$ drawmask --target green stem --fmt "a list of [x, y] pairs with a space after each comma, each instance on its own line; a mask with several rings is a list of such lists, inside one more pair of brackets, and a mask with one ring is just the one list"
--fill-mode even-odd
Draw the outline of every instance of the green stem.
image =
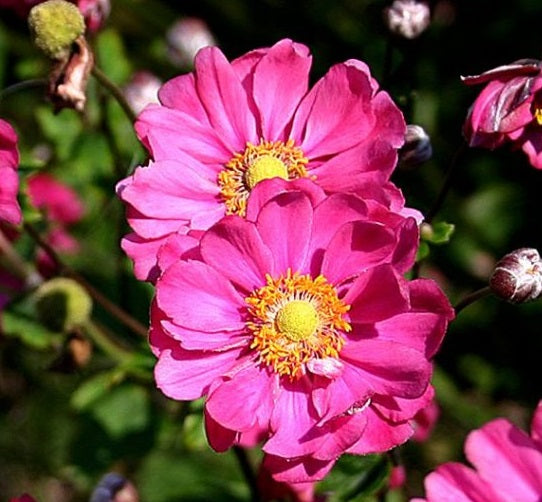
[[121, 363], [126, 362], [127, 359], [131, 357], [131, 352], [119, 344], [106, 332], [104, 328], [93, 321], [89, 320], [84, 326], [85, 332], [94, 343], [97, 346], [106, 354]]
[[491, 288], [488, 286], [482, 288], [467, 295], [457, 303], [454, 307], [456, 315], [462, 310], [473, 303], [480, 299], [484, 298], [492, 293]]
[[28, 223], [24, 223], [24, 228], [34, 241], [39, 245], [58, 268], [61, 273], [71, 278], [81, 285], [93, 299], [97, 303], [99, 304], [122, 323], [136, 333], [143, 337], [147, 337], [147, 328], [110, 300], [73, 269], [64, 263], [53, 248], [46, 242], [41, 237], [37, 231]]
[[254, 473], [246, 452], [245, 449], [240, 446], [233, 446], [233, 451], [237, 459], [246, 481], [249, 487], [251, 494], [251, 502], [258, 502], [261, 500], [258, 489], [256, 477]]
[[128, 118], [132, 123], [136, 121], [136, 115], [130, 106], [120, 88], [113, 82], [109, 79], [105, 73], [96, 66], [93, 66], [91, 73], [95, 77], [97, 81], [107, 89], [115, 99], [121, 107]]

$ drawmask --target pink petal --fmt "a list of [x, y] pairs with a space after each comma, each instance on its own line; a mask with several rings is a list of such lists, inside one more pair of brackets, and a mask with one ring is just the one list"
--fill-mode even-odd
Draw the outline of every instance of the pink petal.
[[528, 435], [505, 419], [496, 419], [469, 434], [465, 444], [465, 450], [467, 458], [476, 468], [480, 476], [492, 486], [496, 491], [513, 500], [538, 500], [542, 491], [542, 452], [537, 445]]
[[152, 240], [142, 238], [134, 233], [130, 233], [121, 240], [121, 247], [123, 250], [134, 263], [134, 274], [137, 279], [151, 282], [155, 282], [159, 275], [159, 271], [157, 267], [157, 254], [159, 249], [165, 242], [167, 237], [160, 238]]
[[290, 40], [282, 40], [270, 48], [255, 67], [253, 86], [253, 96], [259, 111], [262, 137], [269, 141], [282, 140], [288, 139], [285, 135], [284, 131], [300, 101], [307, 91], [308, 85], [308, 77], [312, 59], [306, 46], [294, 43]]
[[420, 396], [425, 392], [433, 369], [423, 353], [401, 344], [378, 339], [365, 339], [357, 343], [345, 344], [341, 352], [341, 358], [364, 372], [365, 385], [369, 385], [377, 394], [390, 395], [406, 398], [415, 398]]
[[217, 422], [205, 411], [204, 416], [205, 432], [210, 445], [216, 452], [223, 452], [230, 448], [236, 441], [238, 433], [223, 427]]
[[324, 255], [322, 266], [322, 273], [330, 283], [337, 284], [354, 277], [374, 266], [390, 261], [391, 255], [394, 250], [395, 236], [388, 228], [381, 224], [363, 221], [356, 221], [345, 224], [338, 230], [329, 243]]
[[410, 438], [413, 432], [412, 427], [407, 423], [390, 423], [379, 416], [371, 406], [370, 406], [362, 412], [365, 416], [367, 420], [367, 425], [360, 439], [346, 451], [352, 454], [363, 455], [377, 453], [382, 453], [402, 444]]
[[537, 442], [539, 448], [542, 452], [542, 402], [540, 400], [534, 413], [531, 425], [531, 436], [533, 441]]
[[272, 473], [273, 479], [280, 482], [293, 483], [304, 483], [318, 481], [322, 479], [329, 473], [336, 460], [317, 460], [309, 456], [293, 459], [270, 455], [266, 454], [264, 458], [264, 465], [267, 470]]
[[194, 74], [189, 74], [181, 75], [174, 78], [163, 84], [158, 94], [159, 100], [165, 107], [177, 109], [203, 123], [208, 124], [208, 120], [206, 112], [196, 92]]
[[197, 399], [207, 393], [212, 382], [234, 367], [239, 364], [238, 360], [240, 349], [221, 352], [197, 351], [185, 351], [180, 346], [176, 349], [167, 349], [160, 353], [159, 359], [155, 367], [155, 378], [157, 386], [164, 394], [173, 399], [182, 400], [190, 400]]
[[205, 164], [214, 164], [218, 167], [229, 161], [233, 155], [233, 150], [225, 146], [222, 140], [214, 129], [208, 123], [202, 122], [186, 113], [179, 110], [167, 108], [162, 106], [151, 104], [146, 107], [139, 115], [134, 127], [139, 138], [149, 150], [154, 160], [175, 160], [179, 151], [183, 152]]
[[164, 271], [179, 260], [198, 257], [198, 251], [199, 239], [190, 235], [186, 235], [177, 233], [169, 235], [163, 242], [157, 253], [157, 263], [159, 270]]
[[176, 324], [185, 328], [202, 332], [223, 331], [242, 331], [245, 325], [240, 313], [244, 306], [244, 300], [225, 277], [207, 264], [196, 261], [181, 261], [170, 266], [164, 273], [157, 282], [156, 291], [157, 302], [161, 310]]
[[282, 193], [298, 191], [302, 193], [309, 198], [313, 207], [325, 199], [326, 195], [320, 186], [308, 178], [301, 178], [289, 181], [278, 178], [273, 178], [260, 181], [251, 191], [247, 204], [247, 208], [246, 219], [255, 222], [261, 209], [268, 201]]
[[220, 50], [215, 47], [207, 47], [200, 50], [194, 60], [196, 79], [196, 88], [201, 101], [207, 112], [210, 124], [232, 152], [244, 150], [247, 142], [257, 143], [259, 139], [256, 130], [255, 119], [250, 111], [246, 93], [237, 75]]
[[17, 200], [17, 195], [19, 187], [19, 179], [16, 171], [19, 161], [19, 155], [17, 145], [18, 138], [14, 130], [8, 122], [0, 119], [0, 173], [2, 177], [2, 182], [0, 185], [0, 219], [4, 220], [10, 223], [19, 224], [22, 217], [21, 210]]
[[518, 141], [521, 145], [522, 150], [527, 154], [530, 164], [537, 169], [542, 169], [542, 135], [539, 126], [534, 126], [531, 128], [526, 129], [525, 133], [519, 141]]
[[269, 374], [267, 370], [258, 368], [252, 364], [234, 374], [215, 388], [210, 394], [206, 403], [206, 412], [222, 426], [235, 431], [248, 431], [258, 424], [267, 426], [271, 415], [278, 390], [276, 374]]
[[308, 246], [311, 237], [313, 209], [311, 202], [302, 192], [285, 192], [275, 197], [265, 205], [259, 213], [256, 225], [263, 241], [270, 250], [274, 259], [274, 269], [276, 273], [285, 273], [289, 268], [293, 271], [305, 272]]
[[205, 262], [220, 271], [222, 275], [248, 292], [264, 285], [266, 274], [274, 274], [273, 259], [272, 254], [263, 242], [254, 224], [236, 216], [227, 216], [209, 230], [202, 238], [200, 248]]
[[370, 132], [374, 124], [371, 102], [373, 91], [367, 74], [349, 63], [334, 65], [328, 72], [312, 89], [301, 103], [294, 119], [291, 135], [296, 141], [309, 159], [315, 159], [329, 155], [336, 154], [354, 146], [364, 139]]
[[409, 296], [406, 282], [395, 271], [390, 265], [380, 265], [362, 273], [349, 288], [343, 300], [347, 304], [351, 305], [349, 316], [352, 323], [374, 323], [408, 311], [409, 307]]
[[491, 486], [486, 483], [471, 469], [459, 463], [451, 462], [443, 465], [425, 479], [425, 485], [427, 496], [427, 502], [487, 502], [492, 501], [497, 502], [503, 500], [498, 491], [494, 491]]

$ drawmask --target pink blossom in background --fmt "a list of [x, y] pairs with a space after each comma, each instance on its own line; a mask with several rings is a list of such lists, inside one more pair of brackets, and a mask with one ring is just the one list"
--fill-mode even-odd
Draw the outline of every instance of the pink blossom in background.
[[[369, 198], [389, 197], [389, 191], [398, 191], [388, 181], [397, 159], [397, 149], [403, 144], [406, 127], [401, 113], [386, 92], [381, 91], [364, 63], [353, 59], [335, 66], [309, 90], [308, 85], [311, 57], [306, 46], [287, 40], [282, 40], [270, 48], [254, 50], [229, 63], [217, 47], [206, 47], [197, 54], [194, 73], [176, 77], [165, 84], [158, 93], [162, 105], [149, 105], [140, 115], [135, 127], [140, 138], [147, 147], [153, 159], [148, 166], [137, 168], [134, 174], [118, 184], [117, 192], [127, 206], [127, 218], [133, 230], [123, 241], [122, 247], [135, 262], [136, 276], [141, 279], [151, 279], [157, 249], [173, 233], [205, 230], [226, 214], [245, 214], [248, 195], [254, 186], [263, 179], [278, 177], [285, 179], [312, 178], [328, 193], [355, 192]], [[382, 186], [389, 186], [383, 194]]]
[[19, 497], [13, 498], [11, 498], [9, 502], [36, 502], [36, 500], [31, 496], [25, 493]]
[[470, 146], [477, 146], [493, 149], [507, 143], [517, 148], [521, 148], [528, 157], [529, 161], [535, 168], [542, 169], [542, 84], [541, 63], [537, 60], [526, 59], [507, 65], [498, 67], [475, 76], [463, 77], [463, 81], [469, 85], [487, 83], [470, 109], [463, 128], [464, 134]]
[[16, 224], [20, 223], [22, 218], [21, 210], [17, 200], [17, 195], [19, 187], [19, 181], [17, 171], [19, 160], [19, 154], [17, 146], [18, 138], [12, 126], [4, 120], [0, 119], [0, 175], [2, 179], [0, 186], [0, 221]]
[[406, 471], [404, 465], [394, 465], [391, 469], [389, 480], [388, 482], [390, 489], [395, 489], [403, 487], [406, 481]]
[[[32, 205], [43, 212], [48, 225], [48, 231], [45, 238], [47, 242], [55, 251], [66, 254], [76, 254], [80, 248], [76, 239], [69, 234], [69, 227], [80, 221], [84, 213], [84, 206], [76, 191], [47, 173], [36, 173], [27, 180], [27, 192]], [[40, 272], [45, 278], [54, 275], [56, 266], [47, 254], [40, 248], [37, 254], [37, 264]]]
[[268, 434], [263, 449], [267, 456], [265, 465], [277, 481], [291, 483], [311, 482], [322, 478], [342, 453], [364, 454], [386, 451], [406, 441], [414, 432], [409, 420], [432, 399], [430, 360], [438, 349], [453, 310], [434, 282], [423, 279], [408, 281], [402, 276], [413, 264], [418, 242], [418, 226], [414, 218], [402, 217], [375, 201], [365, 201], [353, 194], [336, 193], [329, 196], [317, 185], [306, 178], [291, 182], [273, 178], [257, 184], [248, 203], [246, 219], [236, 215], [226, 216], [204, 233], [200, 241], [181, 234], [173, 235], [157, 254], [161, 273], [156, 283], [156, 293], [151, 313], [150, 344], [158, 360], [155, 370], [156, 385], [171, 399], [190, 400], [205, 396], [206, 429], [210, 444], [219, 451], [225, 450], [241, 437], [256, 431]]
[[542, 496], [542, 400], [538, 405], [533, 418], [529, 435], [505, 419], [499, 418], [470, 433], [465, 443], [465, 455], [474, 468], [455, 462], [443, 464], [425, 478], [426, 499], [413, 499], [412, 502], [539, 502]]

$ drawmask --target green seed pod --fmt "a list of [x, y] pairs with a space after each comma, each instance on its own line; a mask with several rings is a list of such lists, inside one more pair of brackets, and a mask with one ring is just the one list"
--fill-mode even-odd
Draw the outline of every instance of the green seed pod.
[[84, 33], [85, 29], [85, 24], [84, 19], [78, 8], [73, 4], [64, 0], [48, 0], [33, 7], [30, 12], [28, 19], [29, 26], [33, 36], [35, 44], [52, 59], [61, 59], [67, 57], [69, 54], [71, 46], [76, 39]]
[[52, 279], [42, 284], [35, 293], [35, 302], [37, 314], [41, 322], [51, 330], [67, 332], [78, 326], [84, 325], [89, 320], [92, 309], [92, 300], [84, 288], [75, 281], [71, 279], [62, 277]]

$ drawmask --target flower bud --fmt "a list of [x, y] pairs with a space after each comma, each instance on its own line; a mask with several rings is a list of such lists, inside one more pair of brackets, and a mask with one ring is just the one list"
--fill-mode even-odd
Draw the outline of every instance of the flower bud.
[[401, 168], [408, 169], [415, 167], [429, 160], [432, 155], [432, 147], [430, 139], [424, 129], [420, 126], [411, 124], [407, 126], [405, 138], [405, 142], [399, 153], [399, 165]]
[[392, 33], [408, 39], [412, 39], [417, 37], [430, 25], [430, 8], [426, 1], [408, 0], [395, 0], [390, 7], [386, 8], [384, 12], [384, 18], [387, 26]]
[[36, 308], [38, 317], [44, 325], [53, 330], [66, 332], [70, 331], [76, 327], [84, 325], [89, 319], [92, 311], [92, 301], [90, 297], [83, 287], [72, 279], [60, 277], [49, 280], [42, 284], [38, 289], [36, 293]]
[[536, 249], [528, 248], [520, 248], [504, 256], [496, 265], [489, 282], [490, 287], [493, 293], [503, 299], [511, 303], [523, 303], [537, 299], [542, 293], [542, 266], [540, 256]]
[[79, 10], [74, 4], [64, 0], [49, 0], [33, 7], [29, 14], [28, 21], [36, 45], [52, 59], [63, 59], [70, 53], [71, 47], [75, 40], [85, 32], [85, 24], [84, 19]]
[[175, 65], [182, 67], [190, 67], [197, 52], [203, 47], [216, 45], [216, 41], [213, 35], [204, 21], [200, 19], [187, 17], [179, 20], [169, 29], [166, 35], [169, 59]]

